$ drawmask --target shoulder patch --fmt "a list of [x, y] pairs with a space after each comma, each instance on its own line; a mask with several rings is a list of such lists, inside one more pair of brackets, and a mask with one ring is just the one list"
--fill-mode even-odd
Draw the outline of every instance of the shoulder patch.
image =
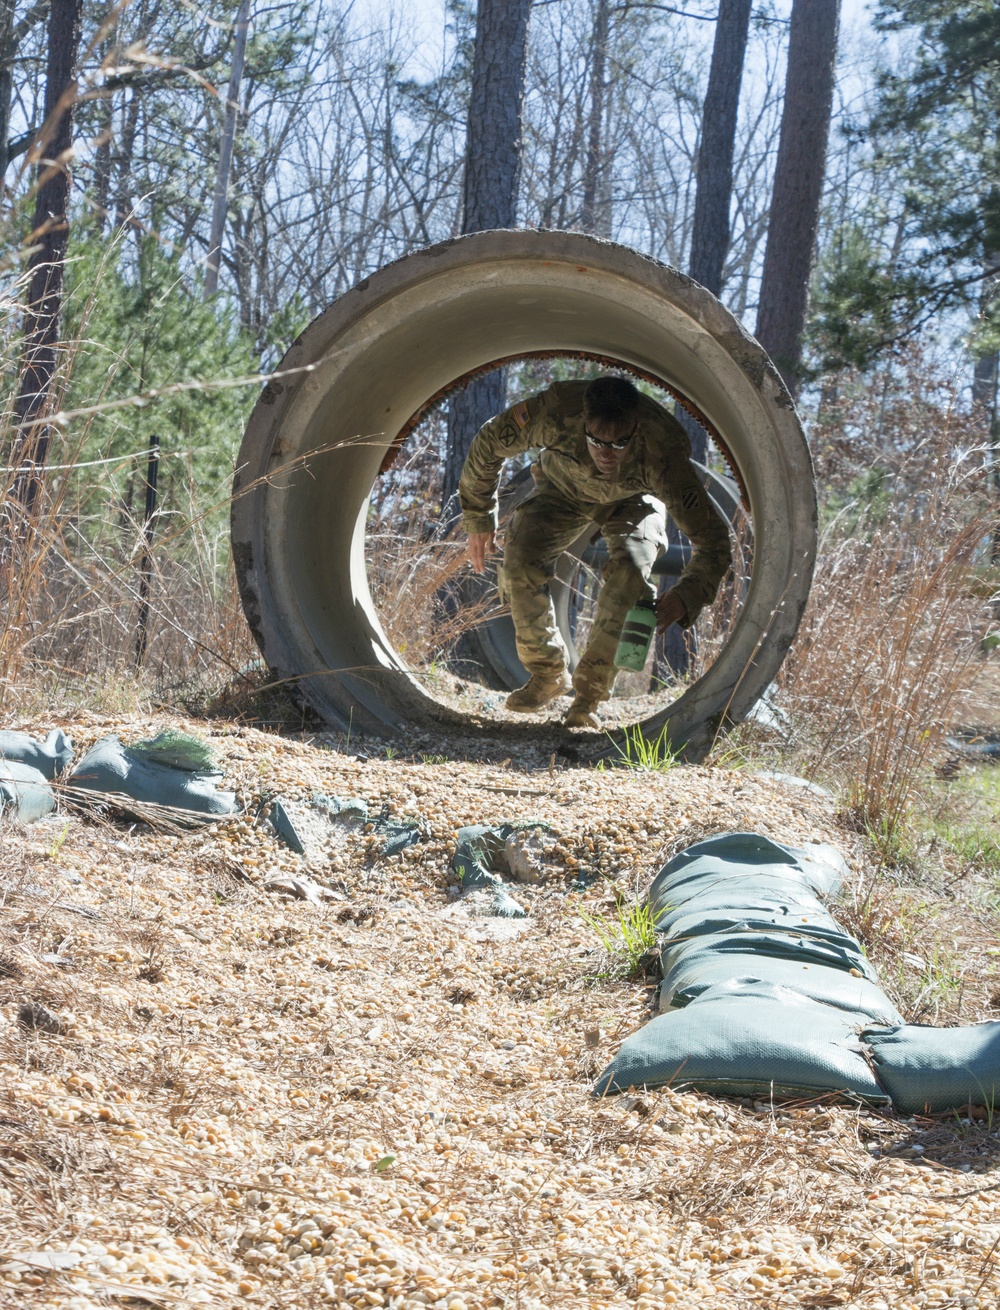
[[691, 512], [699, 508], [701, 502], [701, 498], [698, 490], [693, 487], [688, 487], [683, 492], [681, 498], [682, 505], [685, 510]]
[[509, 418], [505, 418], [497, 434], [501, 445], [505, 448], [509, 448], [516, 443], [519, 439], [520, 432], [519, 427]]
[[512, 408], [512, 415], [519, 428], [525, 427], [529, 420], [530, 416], [526, 402], [522, 401], [516, 403]]

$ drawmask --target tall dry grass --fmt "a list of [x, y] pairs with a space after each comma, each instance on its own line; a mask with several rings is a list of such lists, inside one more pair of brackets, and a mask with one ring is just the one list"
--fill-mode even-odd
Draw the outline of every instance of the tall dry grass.
[[[37, 512], [23, 530], [10, 535], [0, 589], [0, 713], [26, 715], [79, 706], [118, 711], [140, 710], [156, 702], [196, 711], [221, 696], [232, 708], [242, 683], [253, 690], [243, 671], [256, 660], [257, 651], [243, 615], [229, 551], [227, 498], [203, 504], [194, 478], [186, 479], [186, 498], [157, 508], [150, 556], [148, 641], [139, 659], [137, 645], [146, 523], [130, 506], [143, 503], [147, 449], [109, 460], [87, 458], [93, 421], [122, 404], [100, 400], [66, 415], [63, 405], [79, 342], [67, 341], [60, 349], [60, 366], [46, 410], [58, 423], [53, 457], [41, 475]], [[441, 660], [463, 633], [501, 609], [495, 596], [469, 597], [460, 583], [467, 571], [464, 536], [442, 532], [437, 484], [440, 423], [426, 428], [373, 490], [366, 537], [368, 575], [373, 598], [390, 640], [418, 673]], [[9, 459], [0, 472], [0, 523], [16, 510], [12, 495], [19, 468]], [[0, 435], [3, 449], [11, 451], [15, 384], [7, 397]], [[139, 493], [127, 498], [121, 491], [124, 469]], [[166, 451], [161, 459], [183, 458], [183, 453]], [[6, 376], [18, 377], [13, 358]]]
[[467, 538], [459, 527], [446, 523], [441, 503], [441, 474], [445, 435], [443, 415], [437, 410], [417, 428], [391, 468], [378, 479], [370, 501], [366, 534], [365, 553], [371, 596], [388, 639], [411, 668], [420, 674], [447, 659], [465, 633], [504, 611], [498, 595], [468, 584]]
[[948, 728], [963, 716], [963, 703], [980, 673], [984, 639], [996, 617], [1000, 574], [989, 558], [999, 519], [991, 462], [975, 417], [961, 410], [951, 389], [913, 376], [911, 394], [868, 399], [850, 407], [850, 430], [844, 414], [833, 415], [812, 433], [819, 455], [824, 523], [812, 594], [797, 641], [780, 675], [781, 702], [791, 715], [797, 739], [794, 760], [801, 771], [836, 783], [849, 814], [886, 854], [898, 851], [906, 822]]
[[[129, 465], [144, 486], [147, 451], [108, 463], [86, 459], [90, 423], [85, 419], [60, 430], [48, 467], [40, 473], [41, 490], [34, 516], [24, 523], [12, 494], [18, 469], [11, 460], [13, 395], [5, 403], [0, 438], [7, 459], [0, 472], [0, 520], [6, 535], [0, 569], [0, 712], [23, 715], [53, 704], [69, 708], [82, 702], [130, 709], [172, 696], [191, 701], [208, 694], [225, 669], [234, 674], [252, 657], [252, 641], [243, 620], [229, 562], [225, 505], [198, 506], [192, 493], [184, 505], [160, 506], [154, 519], [149, 596], [149, 644], [140, 659], [136, 644], [145, 525], [122, 498], [118, 473]], [[66, 343], [48, 410], [58, 416], [72, 364], [73, 343]]]
[[[87, 434], [80, 432], [71, 451], [44, 473], [37, 513], [25, 529], [10, 533], [0, 596], [0, 707], [6, 714], [30, 712], [34, 706], [94, 703], [129, 709], [172, 697], [189, 704], [208, 695], [224, 673], [234, 674], [253, 657], [253, 644], [242, 616], [229, 561], [224, 522], [226, 506], [160, 509], [155, 518], [149, 585], [149, 642], [140, 659], [137, 647], [144, 523], [124, 505], [116, 483], [101, 467], [84, 472], [79, 465]], [[0, 516], [8, 508], [16, 469], [7, 465], [0, 486]], [[145, 474], [145, 451], [134, 455], [136, 471]]]

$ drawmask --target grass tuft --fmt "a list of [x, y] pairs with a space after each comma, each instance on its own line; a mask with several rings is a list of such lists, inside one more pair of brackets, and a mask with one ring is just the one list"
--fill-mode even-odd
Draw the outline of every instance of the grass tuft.
[[652, 772], [666, 772], [677, 766], [683, 747], [675, 749], [667, 736], [668, 730], [665, 725], [657, 738], [650, 740], [643, 735], [641, 724], [624, 728], [621, 740], [607, 733], [618, 754], [617, 764], [621, 767]]
[[578, 913], [588, 928], [594, 932], [602, 949], [611, 961], [611, 967], [593, 976], [600, 978], [632, 976], [637, 973], [644, 958], [657, 947], [656, 922], [648, 903], [637, 899], [632, 901], [618, 900], [614, 916], [591, 911], [582, 906], [578, 906]]

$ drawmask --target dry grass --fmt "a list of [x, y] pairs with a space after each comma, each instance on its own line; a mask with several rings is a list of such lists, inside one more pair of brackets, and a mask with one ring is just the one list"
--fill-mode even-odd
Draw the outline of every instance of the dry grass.
[[794, 719], [799, 744], [792, 761], [806, 776], [823, 778], [839, 788], [847, 813], [890, 862], [907, 858], [907, 827], [916, 795], [926, 786], [931, 762], [939, 757], [944, 731], [956, 721], [982, 667], [981, 642], [992, 624], [998, 576], [989, 570], [989, 550], [998, 522], [998, 508], [981, 451], [968, 453], [976, 434], [967, 422], [939, 411], [933, 437], [916, 439], [908, 427], [896, 434], [900, 451], [884, 452], [880, 463], [854, 473], [847, 490], [827, 490], [827, 516], [811, 598], [796, 645], [780, 676], [782, 702]]

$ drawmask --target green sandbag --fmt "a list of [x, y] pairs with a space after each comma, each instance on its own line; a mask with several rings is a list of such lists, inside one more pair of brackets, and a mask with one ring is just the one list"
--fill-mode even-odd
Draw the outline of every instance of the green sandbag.
[[379, 816], [374, 823], [374, 831], [383, 838], [382, 853], [387, 856], [399, 854], [404, 850], [424, 840], [424, 830], [417, 820], [397, 819], [386, 816]]
[[452, 863], [460, 888], [464, 891], [485, 887], [492, 887], [496, 880], [496, 874], [491, 866], [499, 865], [503, 859], [507, 825], [470, 825], [459, 829]]
[[[274, 831], [296, 854], [322, 857], [325, 846], [335, 828], [344, 831], [361, 830], [369, 821], [368, 804], [363, 798], [341, 798], [315, 794], [307, 803], [278, 799], [272, 802], [269, 820]], [[386, 856], [398, 854], [406, 848], [423, 840], [421, 825], [415, 820], [390, 818], [387, 807], [372, 822], [372, 831], [382, 839], [382, 854]]]
[[737, 954], [695, 953], [670, 967], [659, 987], [659, 1006], [662, 1011], [687, 1005], [712, 987], [721, 983], [732, 982], [750, 986], [763, 982], [787, 988], [817, 1002], [832, 1006], [856, 1016], [858, 1021], [900, 1025], [903, 1020], [889, 1000], [875, 983], [840, 969], [782, 959], [757, 953]]
[[55, 799], [52, 787], [44, 773], [35, 767], [12, 760], [0, 760], [0, 814], [16, 817], [21, 823], [31, 823], [52, 812], [55, 807]]
[[812, 905], [768, 903], [762, 898], [732, 897], [736, 901], [756, 900], [757, 904], [726, 905], [726, 897], [695, 898], [656, 920], [656, 931], [666, 939], [665, 944], [676, 939], [733, 928], [745, 923], [757, 928], [828, 937], [837, 936], [852, 942], [824, 907], [817, 902]]
[[98, 741], [78, 764], [67, 780], [73, 788], [113, 794], [113, 803], [127, 811], [126, 797], [148, 807], [154, 805], [184, 812], [188, 815], [206, 818], [225, 816], [237, 812], [236, 794], [217, 790], [218, 774], [199, 773], [150, 760], [126, 747], [113, 735]]
[[273, 801], [268, 818], [274, 832], [295, 854], [306, 855], [306, 847], [304, 842], [284, 801], [279, 798]]
[[677, 855], [660, 870], [651, 886], [648, 901], [654, 915], [663, 914], [715, 886], [727, 884], [735, 888], [743, 883], [748, 890], [753, 886], [778, 888], [784, 882], [815, 893], [831, 894], [839, 888], [845, 866], [842, 857], [829, 845], [817, 844], [811, 850], [786, 846], [755, 833], [726, 833], [695, 844]]
[[[802, 938], [833, 947], [842, 953], [844, 959], [864, 959], [859, 944], [826, 915], [803, 916], [796, 914], [790, 922], [790, 916], [778, 914], [745, 914], [740, 911], [732, 915], [716, 910], [701, 914], [684, 915], [673, 919], [673, 931], [663, 944], [663, 951], [672, 950], [674, 946], [701, 937], [738, 934], [763, 934], [772, 939], [776, 935], [788, 935], [798, 940]], [[858, 967], [853, 962], [848, 967]]]
[[62, 729], [53, 729], [42, 743], [23, 732], [8, 730], [0, 731], [0, 760], [29, 766], [41, 772], [46, 779], [51, 780], [61, 773], [72, 761], [74, 754], [72, 743]]
[[735, 1096], [792, 1097], [837, 1093], [879, 1104], [888, 1100], [865, 1060], [852, 1018], [836, 1008], [813, 1001], [781, 987], [763, 983], [748, 986], [733, 983], [713, 986], [683, 1009], [661, 1014], [625, 1041], [611, 1064], [602, 1072], [592, 1091], [599, 1097], [637, 1087], [691, 1088]]
[[276, 835], [297, 854], [319, 859], [324, 855], [327, 844], [337, 828], [342, 833], [362, 830], [368, 821], [368, 804], [363, 798], [342, 799], [315, 793], [308, 802], [277, 799], [273, 801], [269, 816], [269, 822]]
[[729, 955], [754, 954], [806, 964], [816, 964], [849, 972], [852, 968], [877, 985], [878, 977], [857, 943], [845, 935], [841, 941], [820, 939], [786, 932], [763, 931], [729, 931], [690, 938], [673, 943], [662, 955], [663, 968], [669, 969], [682, 960], [691, 961], [703, 954], [715, 959]]
[[499, 917], [512, 918], [526, 918], [528, 913], [507, 891], [499, 870], [506, 870], [505, 845], [506, 837], [516, 830], [511, 824], [494, 825], [470, 825], [459, 829], [452, 865], [463, 895], [484, 890], [491, 894], [490, 913]]
[[760, 910], [768, 914], [786, 906], [791, 913], [795, 907], [802, 907], [803, 912], [826, 912], [822, 903], [810, 889], [790, 880], [757, 872], [751, 877], [728, 876], [721, 879], [714, 875], [689, 878], [682, 886], [669, 889], [672, 901], [664, 906], [661, 896], [658, 927], [665, 932], [671, 916], [700, 912], [704, 909], [716, 908], [731, 911], [747, 911]]
[[1000, 1097], [1000, 1020], [962, 1027], [937, 1028], [914, 1025], [903, 1025], [886, 1029], [865, 1029], [860, 1037], [871, 1052], [878, 1077], [899, 1110], [906, 1114], [934, 1113], [981, 1104], [991, 1111]]
[[155, 738], [139, 740], [128, 748], [132, 755], [146, 761], [185, 771], [203, 774], [218, 773], [215, 751], [203, 739], [172, 729], [164, 729]]
[[660, 873], [678, 872], [697, 862], [712, 859], [723, 863], [750, 866], [787, 866], [794, 870], [817, 892], [828, 893], [837, 890], [848, 867], [842, 856], [830, 843], [813, 843], [801, 848], [783, 844], [757, 833], [739, 831], [719, 834], [694, 844], [672, 858]]

